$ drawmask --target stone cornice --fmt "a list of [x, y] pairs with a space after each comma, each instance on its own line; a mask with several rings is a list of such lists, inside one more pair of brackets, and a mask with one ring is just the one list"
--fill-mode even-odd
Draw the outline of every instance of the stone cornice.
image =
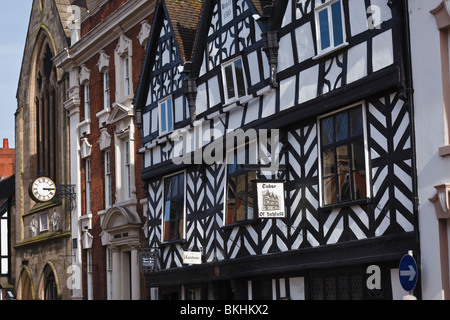
[[78, 66], [85, 62], [92, 57], [97, 54], [109, 44], [119, 38], [121, 32], [126, 32], [146, 19], [153, 13], [156, 0], [136, 0], [129, 1], [120, 7], [102, 22], [92, 29], [70, 48], [66, 48], [57, 54], [54, 59], [56, 67], [67, 70], [74, 66]]

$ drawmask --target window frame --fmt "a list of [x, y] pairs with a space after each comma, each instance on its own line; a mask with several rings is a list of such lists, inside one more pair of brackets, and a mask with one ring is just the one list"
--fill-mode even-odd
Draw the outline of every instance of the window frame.
[[129, 140], [125, 140], [124, 143], [124, 179], [125, 185], [124, 196], [126, 200], [128, 200], [132, 198], [132, 174], [131, 147], [131, 141]]
[[[255, 148], [254, 141], [249, 141], [249, 142], [236, 148], [227, 152], [225, 161], [224, 198], [224, 212], [223, 225], [224, 227], [242, 224], [248, 224], [258, 220], [256, 208], [257, 206], [257, 200], [255, 197], [254, 182], [259, 178], [257, 170], [245, 170], [245, 168], [239, 169], [238, 152], [244, 148], [245, 165], [251, 164], [250, 155], [250, 149], [251, 147]], [[234, 207], [234, 216], [230, 220], [228, 208], [228, 198], [229, 192], [228, 188], [230, 175], [230, 154], [232, 154], [233, 160], [238, 162], [233, 164], [238, 168], [232, 175], [232, 177], [238, 177], [244, 175], [245, 183], [245, 219], [241, 220], [238, 220], [238, 211]], [[248, 208], [248, 198], [253, 196], [253, 216], [249, 216]], [[249, 175], [252, 171], [256, 174], [253, 180], [249, 181]], [[256, 159], [258, 159], [258, 148], [256, 148]]]
[[128, 54], [126, 54], [122, 57], [123, 67], [123, 91], [124, 97], [127, 97], [131, 95], [131, 90], [130, 79], [131, 77], [130, 72], [130, 68], [129, 61], [130, 63], [130, 58]]
[[[171, 95], [167, 97], [158, 102], [158, 106], [159, 128], [159, 136], [164, 136], [169, 134], [173, 132], [175, 123], [174, 120], [174, 101]], [[168, 113], [166, 112], [170, 109], [167, 107], [167, 101], [170, 101], [170, 108], [171, 111], [170, 118]], [[162, 106], [165, 105], [164, 110], [165, 117], [165, 121], [163, 121], [162, 111]], [[163, 122], [165, 126], [165, 130], [163, 130]]]
[[109, 111], [111, 107], [110, 90], [110, 78], [108, 70], [103, 73], [103, 96], [104, 110], [105, 110]]
[[[318, 166], [319, 176], [319, 208], [328, 208], [350, 206], [362, 202], [367, 203], [372, 198], [371, 183], [370, 156], [368, 137], [367, 108], [364, 100], [321, 116], [317, 118], [317, 130], [318, 158], [319, 162]], [[330, 146], [334, 146], [335, 160], [337, 156], [337, 149], [342, 146], [351, 146], [353, 142], [356, 142], [362, 138], [364, 143], [364, 158], [365, 184], [365, 189], [366, 197], [354, 198], [354, 194], [351, 194], [351, 200], [339, 200], [339, 193], [337, 190], [336, 193], [336, 202], [327, 204], [325, 203], [324, 180], [325, 179], [323, 169], [323, 151], [330, 148]], [[334, 142], [324, 146], [322, 144], [322, 128], [321, 124], [322, 120], [332, 117], [334, 118], [338, 115], [356, 110], [356, 108], [361, 108], [362, 126], [362, 137], [352, 139], [351, 137], [339, 142]], [[352, 164], [349, 160], [349, 176], [351, 184], [355, 183], [352, 174], [362, 170], [354, 169]], [[334, 177], [337, 178], [343, 174], [339, 174], [336, 161], [334, 163], [336, 167], [335, 170]], [[354, 161], [354, 157], [350, 158], [348, 154], [349, 159]], [[340, 183], [337, 182], [336, 191]]]
[[[225, 101], [225, 105], [227, 105], [239, 101], [248, 97], [248, 86], [244, 62], [242, 56], [238, 56], [226, 62], [221, 65], [222, 76], [223, 88], [223, 92]], [[236, 73], [236, 62], [240, 60], [242, 67], [242, 75], [244, 83], [244, 88], [245, 92], [243, 95], [239, 95], [239, 91], [237, 78]], [[228, 95], [228, 87], [226, 69], [231, 66], [232, 67], [233, 87], [234, 92], [234, 96], [230, 98]]]
[[[318, 59], [323, 56], [338, 50], [349, 45], [347, 41], [347, 32], [345, 24], [345, 15], [344, 8], [342, 0], [331, 0], [315, 8], [315, 17], [316, 37], [318, 54], [312, 59]], [[333, 18], [332, 5], [338, 2], [340, 2], [341, 11], [342, 29], [342, 43], [335, 45], [335, 36]], [[330, 45], [326, 48], [322, 48], [322, 34], [320, 16], [319, 18], [319, 14], [325, 10], [327, 10], [328, 20], [328, 33]]]
[[91, 192], [92, 184], [91, 186], [92, 176], [91, 158], [86, 158], [85, 161], [85, 203], [86, 215], [91, 213], [92, 209], [92, 199]]
[[86, 82], [83, 86], [84, 94], [84, 104], [85, 120], [89, 120], [91, 119], [90, 112], [90, 82]]
[[105, 200], [105, 209], [112, 207], [112, 182], [111, 161], [111, 150], [105, 150], [104, 153], [104, 172], [105, 178], [104, 176]]
[[[186, 209], [187, 177], [186, 170], [185, 170], [162, 177], [162, 182], [162, 202], [163, 200], [162, 206], [161, 229], [161, 243], [167, 243], [180, 242], [185, 241], [186, 237]], [[169, 178], [170, 180], [183, 174], [183, 189], [182, 198], [183, 196], [181, 217], [176, 217], [175, 219], [171, 219], [169, 212], [169, 219], [170, 220], [166, 221], [166, 205], [167, 201], [166, 196], [166, 182]], [[170, 225], [173, 220], [182, 220], [182, 235], [179, 231], [175, 231], [179, 238], [171, 239], [170, 235], [171, 231], [170, 228], [166, 236], [166, 224]], [[178, 198], [182, 196], [178, 195], [175, 197]], [[175, 199], [170, 199], [171, 201]]]
[[42, 213], [39, 217], [39, 232], [41, 233], [48, 232], [49, 230], [49, 220], [48, 213]]

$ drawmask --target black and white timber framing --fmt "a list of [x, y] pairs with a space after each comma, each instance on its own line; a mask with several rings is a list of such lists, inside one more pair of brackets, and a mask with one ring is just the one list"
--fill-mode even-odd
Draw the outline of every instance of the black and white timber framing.
[[[404, 14], [408, 2], [400, 0], [341, 0], [344, 43], [333, 50], [324, 51], [319, 48], [318, 10], [337, 1], [313, 0], [254, 1], [248, 0], [204, 0], [191, 61], [181, 55], [174, 32], [176, 21], [172, 21], [163, 0], [157, 9], [143, 72], [135, 103], [142, 125], [143, 179], [148, 196], [148, 246], [159, 253], [158, 271], [147, 275], [148, 287], [191, 286], [229, 281], [244, 280], [245, 291], [241, 298], [257, 297], [255, 284], [268, 280], [271, 298], [296, 297], [296, 290], [305, 290], [299, 296], [309, 299], [322, 298], [318, 284], [324, 276], [319, 270], [342, 270], [345, 276], [352, 269], [358, 278], [350, 281], [366, 284], [364, 275], [369, 264], [379, 265], [388, 279], [383, 279], [383, 293], [373, 295], [383, 298], [392, 297], [389, 268], [396, 268], [401, 257], [412, 249], [418, 255], [414, 153], [413, 108], [410, 91], [407, 29]], [[258, 171], [258, 178], [285, 180], [286, 219], [251, 219], [232, 224], [226, 222], [227, 165], [198, 163], [178, 165], [172, 161], [175, 150], [194, 155], [196, 148], [204, 148], [229, 130], [239, 129], [279, 129], [281, 138], [278, 146], [268, 146], [265, 153], [278, 152], [281, 166], [277, 173]], [[322, 174], [320, 135], [321, 119], [358, 105], [362, 109], [367, 189], [364, 196], [354, 200], [324, 205], [321, 188]], [[183, 218], [184, 228], [176, 241], [163, 241], [165, 178], [178, 173], [184, 174], [185, 192]], [[224, 89], [224, 64], [241, 59], [245, 76], [245, 95], [230, 102]], [[160, 102], [170, 97], [173, 102], [173, 135], [160, 135]], [[197, 94], [195, 104], [196, 117], [191, 119], [186, 87], [188, 78], [195, 79]], [[265, 36], [271, 32], [276, 35], [278, 44], [276, 66], [264, 46]], [[183, 251], [202, 252], [202, 265], [183, 265]], [[204, 133], [209, 129], [215, 129], [215, 134], [206, 139]], [[195, 129], [204, 138], [195, 141]], [[189, 132], [190, 144], [186, 139], [180, 132]], [[304, 289], [295, 287], [304, 283]]]

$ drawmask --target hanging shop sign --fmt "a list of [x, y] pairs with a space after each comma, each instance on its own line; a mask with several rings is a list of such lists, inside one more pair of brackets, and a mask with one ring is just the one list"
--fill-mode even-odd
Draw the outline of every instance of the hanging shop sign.
[[257, 210], [259, 219], [270, 218], [286, 218], [285, 203], [284, 182], [276, 180], [255, 180], [256, 188]]
[[150, 249], [142, 248], [139, 251], [140, 270], [141, 272], [150, 273], [157, 271], [158, 267], [158, 251]]

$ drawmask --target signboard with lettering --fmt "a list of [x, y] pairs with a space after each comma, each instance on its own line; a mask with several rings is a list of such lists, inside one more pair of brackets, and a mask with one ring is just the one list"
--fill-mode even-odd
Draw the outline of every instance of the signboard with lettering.
[[256, 187], [257, 209], [259, 219], [268, 218], [286, 218], [285, 206], [284, 183], [283, 181], [273, 180], [255, 180]]
[[221, 0], [221, 9], [222, 27], [233, 19], [233, 0]]
[[151, 251], [148, 249], [141, 248], [143, 249], [139, 249], [139, 253], [140, 259], [139, 257], [140, 265], [140, 271], [143, 272], [147, 273], [151, 273], [157, 270], [158, 252], [156, 251]]
[[196, 252], [188, 251], [184, 251], [183, 254], [183, 264], [189, 265], [188, 264], [198, 265], [202, 264], [202, 252]]

